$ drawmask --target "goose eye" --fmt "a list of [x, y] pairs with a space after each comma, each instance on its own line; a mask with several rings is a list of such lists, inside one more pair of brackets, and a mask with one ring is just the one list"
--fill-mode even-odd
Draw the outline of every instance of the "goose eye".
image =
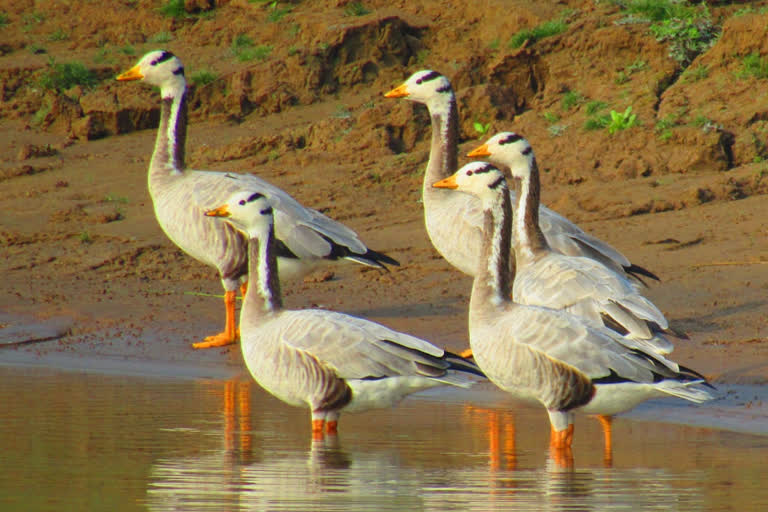
[[239, 205], [245, 205], [246, 203], [246, 201], [244, 200], [240, 200], [239, 203]]
[[473, 175], [473, 171], [469, 170], [466, 173], [467, 176], [471, 176]]
[[150, 64], [152, 66], [156, 66], [157, 64], [157, 60], [155, 59], [156, 60], [152, 60]]

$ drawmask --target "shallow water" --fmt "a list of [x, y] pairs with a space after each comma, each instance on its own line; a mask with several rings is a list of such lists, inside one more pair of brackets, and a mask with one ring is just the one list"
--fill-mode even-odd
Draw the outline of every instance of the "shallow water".
[[572, 461], [551, 459], [547, 450], [548, 422], [542, 410], [504, 403], [503, 399], [485, 400], [483, 391], [459, 392], [443, 390], [408, 399], [395, 409], [341, 417], [339, 438], [311, 441], [308, 412], [285, 406], [245, 380], [215, 380], [126, 376], [0, 366], [0, 510], [79, 510], [228, 511], [545, 510], [646, 511], [763, 510], [768, 502], [768, 487], [762, 483], [768, 457], [768, 437], [623, 418], [615, 419], [613, 459], [606, 461], [598, 422], [579, 416]]

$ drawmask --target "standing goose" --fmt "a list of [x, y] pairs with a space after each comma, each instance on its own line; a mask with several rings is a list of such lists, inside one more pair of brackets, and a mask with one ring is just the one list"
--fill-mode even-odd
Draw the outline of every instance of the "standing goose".
[[385, 268], [382, 263], [398, 265], [394, 259], [367, 248], [352, 230], [312, 209], [305, 207], [284, 191], [253, 175], [186, 169], [184, 160], [187, 122], [187, 90], [182, 62], [170, 52], [159, 50], [145, 54], [133, 68], [116, 77], [119, 81], [141, 80], [160, 88], [162, 101], [160, 123], [148, 175], [149, 189], [158, 222], [168, 237], [188, 255], [218, 270], [225, 290], [226, 323], [224, 331], [193, 345], [196, 349], [227, 345], [236, 342], [238, 335], [235, 323], [235, 294], [239, 284], [244, 294], [247, 277], [247, 239], [224, 221], [205, 219], [204, 208], [221, 198], [243, 189], [269, 194], [272, 199], [275, 211], [275, 227], [277, 235], [277, 252], [280, 275], [283, 279], [304, 275], [318, 265], [331, 261], [348, 260], [375, 267]]
[[[665, 355], [672, 351], [673, 346], [660, 332], [668, 328], [668, 323], [662, 312], [649, 300], [639, 293], [640, 286], [623, 273], [618, 274], [595, 259], [577, 256], [567, 256], [552, 250], [542, 232], [539, 222], [540, 184], [538, 168], [531, 144], [519, 134], [504, 132], [495, 135], [467, 155], [473, 157], [490, 156], [493, 163], [499, 163], [509, 169], [512, 177], [519, 182], [513, 214], [513, 242], [516, 269], [512, 295], [518, 303], [565, 310], [580, 317], [592, 325], [612, 327], [628, 337], [635, 339], [641, 349]], [[459, 190], [465, 190], [477, 196], [490, 184], [503, 177], [503, 173], [492, 167], [486, 174], [454, 174], [452, 178], [459, 184]]]
[[315, 437], [322, 436], [324, 431], [335, 433], [340, 412], [391, 406], [410, 393], [443, 384], [467, 387], [484, 377], [475, 364], [418, 338], [395, 331], [371, 321], [332, 311], [313, 309], [291, 311], [283, 309], [276, 265], [278, 242], [273, 225], [273, 208], [270, 200], [261, 193], [237, 192], [222, 206], [207, 212], [208, 216], [224, 218], [248, 235], [248, 263], [251, 282], [246, 293], [240, 316], [242, 354], [251, 375], [264, 389], [290, 405], [309, 407], [312, 415], [312, 430]]
[[[573, 415], [577, 411], [610, 416], [630, 409], [646, 399], [669, 395], [699, 403], [712, 398], [705, 377], [666, 359], [663, 355], [639, 348], [634, 341], [604, 327], [591, 325], [570, 313], [539, 306], [523, 305], [512, 300], [512, 284], [515, 278], [515, 266], [511, 258], [512, 208], [506, 180], [501, 175], [483, 187], [471, 187], [480, 198], [484, 216], [480, 266], [474, 278], [469, 311], [470, 345], [479, 366], [492, 382], [518, 398], [540, 402], [547, 409], [551, 424], [551, 445], [554, 451], [570, 451], [573, 435]], [[495, 168], [486, 162], [473, 162], [461, 168], [456, 175], [470, 177], [493, 172]], [[464, 189], [459, 179], [449, 178], [436, 183], [437, 188]]]
[[[455, 95], [448, 79], [436, 71], [424, 70], [415, 73], [401, 85], [385, 94], [389, 98], [403, 98], [426, 105], [431, 117], [432, 133], [430, 156], [425, 173], [422, 191], [426, 228], [433, 245], [448, 262], [469, 276], [475, 274], [480, 255], [479, 250], [482, 233], [483, 216], [479, 201], [474, 197], [461, 194], [452, 194], [431, 187], [434, 183], [451, 175], [458, 169], [458, 117]], [[540, 212], [541, 228], [550, 247], [563, 254], [590, 257], [620, 272], [635, 273], [657, 278], [653, 274], [642, 268], [631, 264], [627, 258], [608, 244], [588, 234], [564, 217], [541, 205]]]

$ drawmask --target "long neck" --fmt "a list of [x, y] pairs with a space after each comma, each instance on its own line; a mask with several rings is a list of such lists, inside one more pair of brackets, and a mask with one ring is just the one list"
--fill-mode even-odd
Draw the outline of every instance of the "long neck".
[[529, 172], [525, 173], [523, 178], [519, 180], [519, 184], [514, 219], [515, 250], [518, 259], [527, 261], [542, 251], [548, 250], [549, 246], [539, 225], [540, 187], [539, 173], [535, 158], [531, 158], [530, 164], [526, 163], [529, 167]]
[[456, 102], [454, 94], [450, 92], [441, 97], [442, 101], [435, 105], [428, 105], [431, 118], [432, 132], [430, 154], [423, 185], [425, 193], [444, 192], [433, 188], [432, 184], [453, 174], [458, 169], [458, 122]]
[[512, 209], [508, 190], [505, 185], [491, 201], [483, 203], [484, 213], [484, 220], [482, 250], [478, 271], [473, 282], [472, 301], [478, 300], [482, 303], [491, 302], [497, 305], [511, 301], [512, 285], [515, 275], [515, 261], [511, 251]]
[[187, 123], [187, 94], [184, 86], [173, 91], [168, 95], [164, 94], [161, 105], [161, 114], [155, 147], [151, 162], [151, 169], [155, 172], [165, 173], [183, 171], [185, 164], [185, 150]]
[[249, 237], [248, 248], [248, 267], [249, 283], [242, 309], [252, 315], [261, 316], [282, 309], [282, 298], [278, 276], [277, 259], [275, 247], [274, 229], [270, 227], [269, 231], [256, 237]]

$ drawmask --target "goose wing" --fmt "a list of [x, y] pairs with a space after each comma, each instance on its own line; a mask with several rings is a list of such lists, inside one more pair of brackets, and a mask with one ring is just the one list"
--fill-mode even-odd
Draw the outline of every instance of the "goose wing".
[[482, 375], [474, 364], [449, 354], [425, 340], [390, 329], [374, 322], [348, 315], [324, 310], [284, 311], [280, 336], [282, 343], [310, 354], [327, 366], [333, 368], [340, 377], [350, 379], [378, 378], [396, 376], [414, 376], [439, 377], [444, 376], [449, 368], [454, 368], [459, 361], [465, 366], [464, 370]]
[[623, 337], [608, 329], [590, 326], [570, 314], [541, 307], [513, 305], [505, 314], [499, 315], [493, 325], [494, 332], [500, 341], [495, 349], [500, 352], [507, 350], [503, 345], [520, 344], [551, 359], [575, 368], [593, 380], [615, 376], [621, 379], [636, 382], [652, 383], [662, 378], [671, 378], [677, 376], [680, 370], [678, 365], [658, 354], [649, 354], [639, 348], [632, 339]]
[[[565, 256], [555, 253], [551, 253], [521, 268], [515, 280], [513, 293], [516, 301], [525, 304], [543, 306], [555, 309], [566, 309], [576, 314], [586, 314], [593, 324], [595, 319], [601, 325], [600, 316], [607, 315], [616, 323], [633, 336], [644, 338], [653, 337], [650, 324], [655, 324], [664, 330], [668, 327], [668, 323], [662, 312], [649, 300], [638, 292], [638, 286], [625, 277], [610, 270], [600, 263], [590, 258]], [[591, 314], [585, 311], [585, 307], [592, 310]]]

